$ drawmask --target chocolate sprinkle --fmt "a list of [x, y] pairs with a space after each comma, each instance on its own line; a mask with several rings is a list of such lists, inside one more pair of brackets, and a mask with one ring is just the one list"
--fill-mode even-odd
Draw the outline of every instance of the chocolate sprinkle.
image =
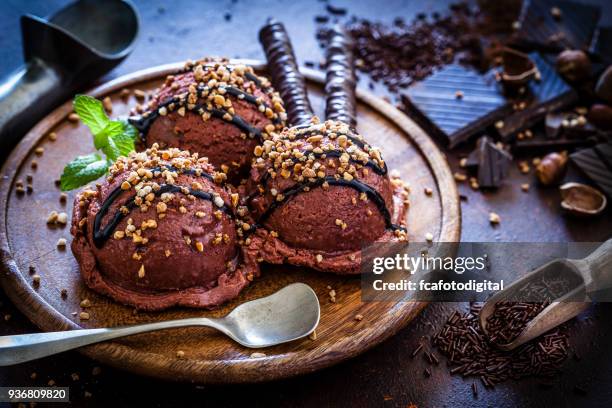
[[[432, 344], [447, 358], [451, 374], [460, 374], [464, 377], [472, 376], [479, 377], [483, 385], [488, 388], [510, 379], [517, 380], [526, 377], [535, 377], [546, 378], [554, 376], [558, 372], [569, 353], [569, 342], [566, 327], [560, 326], [533, 340], [511, 351], [501, 351], [485, 335], [480, 327], [478, 316], [481, 305], [473, 304], [469, 312], [462, 314], [458, 312], [454, 312], [443, 327], [432, 339]], [[507, 324], [517, 327], [524, 322], [524, 315], [518, 317], [513, 313], [517, 311], [510, 306], [498, 312], [496, 319], [504, 320]]]

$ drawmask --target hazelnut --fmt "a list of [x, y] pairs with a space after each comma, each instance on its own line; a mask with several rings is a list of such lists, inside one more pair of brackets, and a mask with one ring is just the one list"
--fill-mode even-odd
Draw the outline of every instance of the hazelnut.
[[571, 82], [580, 82], [589, 78], [591, 74], [591, 62], [587, 54], [581, 50], [566, 50], [557, 55], [556, 65], [557, 71], [566, 79]]
[[541, 184], [546, 185], [551, 185], [560, 182], [565, 173], [567, 161], [568, 160], [566, 152], [559, 153], [553, 152], [543, 157], [541, 161], [536, 168], [536, 175]]
[[612, 130], [612, 107], [607, 105], [601, 104], [593, 104], [589, 110], [588, 115], [588, 120], [593, 124], [599, 128], [605, 130]]

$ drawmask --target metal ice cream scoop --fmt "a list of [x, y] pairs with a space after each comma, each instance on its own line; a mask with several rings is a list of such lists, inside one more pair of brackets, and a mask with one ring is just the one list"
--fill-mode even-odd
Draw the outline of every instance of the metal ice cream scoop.
[[0, 366], [7, 366], [37, 359], [69, 350], [100, 342], [127, 336], [165, 329], [195, 326], [203, 326], [215, 328], [245, 347], [254, 348], [268, 347], [302, 338], [313, 332], [319, 323], [320, 313], [319, 301], [315, 293], [307, 284], [295, 283], [285, 287], [271, 295], [241, 304], [223, 318], [193, 318], [167, 321], [115, 328], [105, 328], [29, 334], [0, 337]]
[[8, 152], [27, 130], [58, 104], [62, 102], [76, 91], [109, 71], [123, 60], [130, 52], [138, 31], [138, 17], [134, 8], [128, 1], [118, 0], [79, 0], [67, 6], [48, 18], [25, 15], [21, 17], [21, 27], [25, 65], [6, 77], [0, 80], [0, 151]]
[[609, 239], [584, 259], [558, 259], [547, 263], [513, 283], [491, 297], [483, 306], [479, 314], [480, 326], [487, 335], [487, 319], [494, 312], [496, 303], [503, 301], [513, 301], [513, 296], [528, 284], [551, 272], [559, 275], [563, 275], [576, 284], [571, 286], [567, 292], [560, 297], [553, 300], [528, 323], [520, 334], [512, 342], [505, 344], [496, 344], [497, 347], [503, 350], [512, 350], [571, 319], [587, 309], [591, 302], [600, 299], [606, 291], [608, 299], [612, 288], [612, 239]]

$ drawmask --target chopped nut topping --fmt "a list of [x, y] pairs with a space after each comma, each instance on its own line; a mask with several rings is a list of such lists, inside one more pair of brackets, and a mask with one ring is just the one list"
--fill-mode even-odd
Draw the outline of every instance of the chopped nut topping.
[[144, 278], [145, 276], [145, 269], [144, 264], [142, 264], [139, 269], [138, 272], [138, 278]]
[[489, 215], [489, 220], [491, 224], [499, 224], [501, 220], [499, 215], [493, 212], [492, 211]]

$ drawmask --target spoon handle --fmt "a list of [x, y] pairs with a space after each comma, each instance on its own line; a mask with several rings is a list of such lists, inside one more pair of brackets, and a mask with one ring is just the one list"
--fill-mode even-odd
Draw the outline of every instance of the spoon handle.
[[592, 281], [590, 287], [587, 288], [589, 292], [608, 289], [612, 288], [612, 239], [610, 239], [601, 245], [587, 257], [584, 260], [590, 272]]
[[197, 318], [175, 320], [112, 328], [106, 328], [88, 329], [4, 336], [0, 337], [0, 366], [8, 366], [41, 358], [77, 348], [100, 342], [127, 336], [159, 330], [192, 326], [206, 326], [214, 328], [228, 334], [227, 330], [219, 319]]

